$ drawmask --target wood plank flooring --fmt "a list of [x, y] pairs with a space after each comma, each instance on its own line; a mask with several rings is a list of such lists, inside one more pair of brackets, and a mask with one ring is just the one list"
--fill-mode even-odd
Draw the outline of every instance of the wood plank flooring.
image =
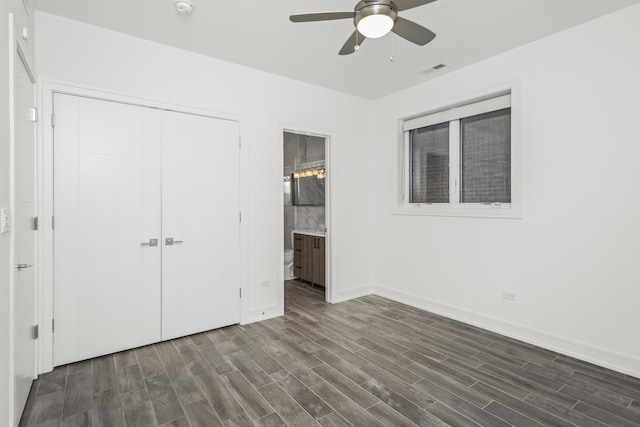
[[56, 368], [35, 381], [20, 425], [52, 427], [153, 426], [195, 427], [200, 426], [416, 426], [640, 426], [640, 380], [372, 295], [336, 305], [325, 304], [322, 294], [294, 281], [285, 283], [285, 316], [245, 326], [233, 326]]

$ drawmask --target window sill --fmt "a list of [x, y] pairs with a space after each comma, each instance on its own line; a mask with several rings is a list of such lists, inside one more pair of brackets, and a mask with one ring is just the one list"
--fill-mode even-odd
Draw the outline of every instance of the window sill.
[[425, 205], [410, 205], [408, 206], [397, 206], [392, 210], [392, 214], [397, 215], [426, 216], [457, 217], [492, 218], [517, 219], [522, 219], [522, 214], [521, 210], [513, 206], [509, 207], [495, 208], [489, 206], [475, 207], [460, 207]]

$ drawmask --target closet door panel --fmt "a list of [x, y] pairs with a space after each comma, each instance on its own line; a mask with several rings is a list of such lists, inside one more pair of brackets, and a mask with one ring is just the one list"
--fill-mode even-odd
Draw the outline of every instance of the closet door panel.
[[53, 101], [57, 124], [54, 130], [54, 316], [56, 324], [54, 339], [54, 364], [59, 365], [158, 341], [161, 337], [161, 277], [161, 247], [141, 246], [151, 238], [161, 238], [161, 113], [151, 109], [68, 95], [56, 94]]
[[[164, 340], [233, 324], [239, 322], [239, 254], [239, 127], [237, 122], [179, 113], [165, 112], [163, 120], [163, 239], [162, 336]], [[167, 244], [166, 238], [174, 238], [174, 244]]]

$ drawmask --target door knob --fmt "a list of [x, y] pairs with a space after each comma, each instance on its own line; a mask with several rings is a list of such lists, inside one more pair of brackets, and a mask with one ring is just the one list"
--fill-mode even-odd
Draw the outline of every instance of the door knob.
[[174, 238], [172, 237], [168, 237], [166, 238], [165, 239], [165, 245], [170, 246], [176, 244], [183, 243], [183, 241], [181, 240], [174, 240]]
[[24, 269], [32, 267], [34, 265], [28, 264], [19, 264], [14, 267], [20, 272]]
[[149, 239], [149, 241], [148, 242], [144, 242], [139, 245], [143, 246], [148, 246], [153, 247], [158, 246], [158, 239]]

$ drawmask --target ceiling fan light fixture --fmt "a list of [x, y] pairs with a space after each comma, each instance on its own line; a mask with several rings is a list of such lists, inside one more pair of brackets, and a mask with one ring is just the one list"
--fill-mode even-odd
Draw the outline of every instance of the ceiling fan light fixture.
[[359, 33], [368, 38], [379, 38], [390, 32], [393, 28], [397, 19], [397, 9], [394, 3], [390, 0], [363, 0], [356, 4], [354, 22]]
[[359, 20], [357, 27], [358, 31], [367, 38], [379, 38], [385, 35], [391, 31], [394, 25], [394, 21], [390, 16], [383, 14], [375, 14], [373, 15], [366, 16]]
[[368, 38], [379, 38], [392, 31], [400, 37], [419, 46], [423, 46], [432, 41], [437, 36], [432, 31], [412, 21], [398, 16], [398, 11], [402, 11], [431, 3], [437, 0], [360, 0], [356, 5], [353, 12], [330, 12], [312, 13], [289, 16], [290, 21], [295, 23], [302, 22], [327, 21], [346, 19], [353, 19], [353, 23], [356, 29], [346, 41], [338, 53], [342, 55], [348, 55], [359, 49], [362, 43]]

